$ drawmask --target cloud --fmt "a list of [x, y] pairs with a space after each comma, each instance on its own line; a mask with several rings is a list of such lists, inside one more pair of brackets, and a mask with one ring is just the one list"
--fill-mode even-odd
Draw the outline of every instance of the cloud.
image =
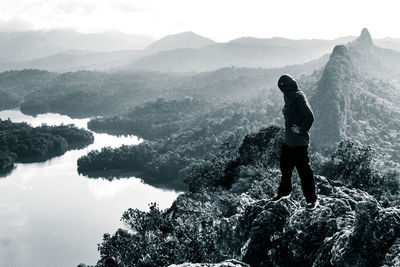
[[390, 36], [395, 37], [400, 37], [398, 13], [400, 6], [399, 0], [385, 0], [384, 4], [378, 1], [316, 0], [299, 1], [295, 0], [268, 1], [262, 0], [206, 0], [198, 1], [176, 0], [28, 0], [0, 0], [1, 4], [0, 15], [0, 30], [17, 31], [30, 29], [45, 30], [60, 28], [68, 28], [83, 32], [117, 31], [148, 35], [159, 38], [168, 34], [189, 30], [219, 41], [225, 41], [242, 36], [268, 37], [277, 36], [292, 38], [334, 38], [344, 35], [358, 34], [359, 30], [366, 24], [376, 37]]
[[19, 18], [10, 18], [12, 19], [4, 20], [0, 20], [0, 32], [5, 32], [24, 31], [28, 31], [33, 29], [31, 25], [31, 24], [24, 20]]
[[114, 3], [115, 9], [119, 9], [122, 11], [134, 13], [139, 12], [145, 12], [150, 11], [150, 9], [143, 6], [139, 6], [132, 3], [132, 2], [121, 1], [117, 1], [115, 2]]
[[66, 2], [62, 2], [58, 4], [56, 8], [63, 13], [72, 14], [78, 14], [83, 15], [91, 13], [95, 11], [96, 7], [96, 5], [91, 3], [80, 3], [76, 2], [71, 4], [71, 3]]

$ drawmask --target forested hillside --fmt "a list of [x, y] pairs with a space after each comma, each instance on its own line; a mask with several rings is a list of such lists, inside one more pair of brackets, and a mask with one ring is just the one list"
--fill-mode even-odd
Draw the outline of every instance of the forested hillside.
[[[269, 99], [264, 95], [256, 102], [233, 103], [229, 105], [219, 106], [214, 106], [202, 101], [194, 100], [189, 98], [179, 101], [166, 101], [161, 99], [141, 106], [124, 115], [107, 119], [95, 119], [88, 122], [91, 129], [115, 133], [134, 133], [148, 140], [136, 146], [124, 146], [115, 149], [105, 148], [100, 151], [92, 151], [78, 160], [78, 170], [83, 173], [92, 176], [94, 171], [121, 169], [142, 172], [140, 176], [145, 182], [172, 187], [185, 188], [183, 182], [184, 170], [193, 164], [203, 161], [204, 157], [209, 157], [214, 154], [222, 142], [228, 138], [240, 137], [265, 125], [271, 124], [277, 118], [280, 111], [280, 105]], [[183, 112], [183, 116], [178, 113], [179, 107], [193, 109], [189, 112]], [[137, 116], [136, 110], [139, 114], [144, 112], [145, 116]], [[96, 172], [96, 175], [102, 176], [101, 172]], [[131, 129], [131, 125], [136, 127]]]
[[184, 74], [174, 73], [146, 72], [121, 72], [111, 73], [88, 71], [84, 71], [65, 73], [57, 73], [35, 70], [11, 71], [0, 73], [0, 93], [14, 100], [9, 104], [1, 102], [0, 109], [13, 108], [20, 106], [22, 112], [32, 115], [50, 112], [65, 114], [74, 117], [110, 116], [120, 114], [140, 104], [160, 98], [173, 99], [178, 99], [188, 96], [199, 98], [211, 102], [229, 102], [253, 98], [263, 90], [268, 89], [275, 86], [276, 80], [282, 72], [290, 72], [297, 76], [308, 75], [321, 68], [329, 58], [325, 56], [319, 59], [300, 65], [288, 66], [284, 68], [270, 69], [225, 68], [214, 71], [202, 73], [188, 73]]
[[83, 129], [79, 129], [72, 125], [52, 126], [43, 125], [39, 127], [32, 127], [25, 123], [14, 123], [9, 120], [0, 120], [0, 171], [7, 170], [13, 167], [14, 162], [28, 162], [43, 161], [52, 157], [60, 155], [68, 150], [80, 148], [84, 147], [93, 142], [94, 138], [92, 133]]
[[113, 134], [132, 134], [137, 135], [143, 138], [153, 140], [159, 138], [164, 138], [183, 130], [190, 129], [199, 122], [195, 119], [209, 112], [213, 109], [213, 105], [203, 100], [187, 97], [180, 100], [168, 100], [161, 98], [138, 106], [130, 110], [126, 113], [116, 116], [103, 118], [99, 117], [90, 120], [88, 124], [89, 129], [99, 132], [105, 132]]
[[35, 70], [23, 70], [21, 71], [8, 71], [0, 73], [0, 92], [3, 96], [0, 101], [0, 110], [12, 108], [17, 108], [23, 100], [24, 96], [32, 92], [42, 89], [54, 80], [57, 74], [45, 71]]

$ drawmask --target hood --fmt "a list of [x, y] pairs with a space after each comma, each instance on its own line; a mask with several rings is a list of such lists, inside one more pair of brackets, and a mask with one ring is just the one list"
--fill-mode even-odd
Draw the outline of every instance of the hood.
[[285, 94], [285, 93], [294, 92], [299, 90], [296, 80], [291, 76], [287, 74], [285, 74], [280, 77], [278, 81], [278, 86], [281, 91]]

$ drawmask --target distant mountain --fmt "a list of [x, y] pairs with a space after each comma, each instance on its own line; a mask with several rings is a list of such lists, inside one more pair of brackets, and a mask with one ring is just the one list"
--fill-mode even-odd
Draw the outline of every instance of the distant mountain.
[[[156, 41], [144, 36], [111, 32], [106, 33], [86, 34], [80, 33], [70, 30], [54, 30], [49, 32], [37, 31], [0, 33], [0, 71], [31, 68], [62, 72], [84, 70], [117, 70], [140, 71], [195, 72], [210, 71], [225, 67], [252, 68], [280, 68], [288, 65], [301, 64], [318, 58], [330, 52], [335, 45], [348, 43], [357, 37], [348, 36], [332, 40], [311, 39], [307, 40], [295, 40], [276, 37], [272, 38], [263, 38], [243, 37], [224, 43], [219, 43], [191, 32], [185, 32], [166, 36]], [[386, 38], [374, 40], [378, 44], [391, 49], [400, 49], [400, 39]]]
[[139, 35], [131, 35], [112, 32], [110, 33], [84, 34], [68, 30], [58, 30], [47, 32], [28, 32], [0, 33], [0, 48], [3, 52], [0, 56], [0, 71], [15, 69], [33, 68], [54, 71], [98, 70], [110, 69], [127, 65], [140, 56], [144, 56], [156, 53], [160, 51], [187, 48], [201, 48], [216, 42], [207, 38], [197, 35], [192, 32], [186, 32], [167, 36], [152, 43], [152, 39]]
[[[3, 97], [9, 96], [16, 100], [12, 107], [20, 107], [23, 112], [34, 115], [39, 113], [56, 112], [77, 117], [87, 117], [101, 115], [114, 115], [122, 112], [139, 104], [161, 97], [172, 99], [188, 96], [199, 98], [215, 103], [238, 101], [254, 98], [261, 94], [265, 97], [269, 88], [273, 87], [276, 94], [280, 93], [276, 88], [276, 81], [282, 73], [291, 73], [297, 77], [304, 75], [311, 75], [316, 71], [321, 74], [320, 69], [325, 65], [329, 57], [328, 55], [301, 65], [288, 66], [284, 68], [267, 69], [241, 68], [224, 68], [214, 71], [199, 73], [166, 73], [141, 71], [135, 72], [112, 72], [84, 71], [59, 73], [35, 70], [8, 71], [0, 73], [0, 94], [4, 92]], [[9, 108], [8, 101], [0, 101], [0, 108]], [[309, 80], [312, 84], [319, 79], [320, 75]], [[77, 61], [81, 58], [77, 52]], [[312, 87], [306, 84], [306, 88]]]
[[11, 69], [39, 69], [51, 71], [64, 72], [82, 70], [108, 70], [119, 67], [127, 64], [136, 58], [142, 55], [140, 50], [125, 50], [105, 52], [90, 52], [78, 50], [71, 50], [67, 51], [44, 57], [34, 59], [22, 62], [0, 64], [0, 71], [3, 71]]
[[316, 39], [299, 39], [299, 40], [283, 38], [279, 37], [265, 38], [243, 37], [232, 40], [231, 43], [241, 43], [250, 45], [269, 46], [281, 46], [286, 47], [297, 48], [301, 47], [301, 49], [307, 48], [310, 49], [314, 48], [315, 49], [319, 49], [329, 47], [334, 43], [339, 44], [344, 44], [353, 40], [357, 38], [353, 36], [347, 36], [332, 40]]
[[55, 30], [51, 31], [38, 31], [16, 32], [0, 32], [0, 51], [3, 51], [0, 55], [0, 62], [20, 62], [53, 55], [57, 53], [64, 52], [70, 50], [99, 51], [133, 50], [138, 49], [142, 49], [151, 43], [153, 40], [146, 36], [113, 32], [87, 34], [78, 32], [71, 30]]
[[276, 83], [282, 73], [290, 73], [296, 77], [300, 77], [305, 76], [311, 79], [314, 73], [318, 73], [326, 65], [330, 55], [326, 55], [316, 60], [311, 61], [303, 64], [287, 66], [283, 68], [273, 68], [269, 69], [259, 68], [241, 68], [229, 67], [216, 70], [199, 73], [189, 76], [181, 86], [187, 92], [191, 92], [191, 96], [202, 98], [212, 102], [231, 102], [240, 101], [257, 98], [260, 94], [265, 95], [270, 95], [271, 98], [278, 98], [276, 102], [281, 101], [281, 92], [277, 90]]
[[398, 105], [400, 101], [400, 52], [375, 46], [367, 29], [363, 29], [361, 36], [346, 46], [340, 45], [335, 47], [319, 81], [316, 86], [314, 94], [310, 101], [315, 113], [315, 124], [312, 129], [312, 139], [315, 146], [329, 146], [344, 138], [351, 138], [365, 144], [375, 144], [379, 150], [388, 152], [396, 160], [400, 160], [400, 134], [400, 109]]
[[173, 50], [177, 49], [188, 48], [197, 49], [205, 47], [209, 45], [215, 44], [216, 42], [210, 39], [196, 34], [190, 31], [184, 32], [172, 35], [168, 35], [154, 42], [145, 48], [146, 53], [155, 53], [163, 51]]
[[379, 46], [382, 47], [390, 49], [392, 49], [400, 51], [400, 38], [391, 38], [387, 37], [387, 38], [378, 39], [374, 39], [374, 43]]
[[142, 70], [169, 71], [179, 71], [177, 72], [192, 71], [199, 72], [204, 71], [208, 71], [230, 66], [250, 68], [272, 68], [283, 67], [288, 65], [301, 64], [318, 58], [331, 51], [336, 44], [347, 42], [351, 38], [344, 38], [333, 40], [293, 40], [281, 38], [261, 39], [247, 37], [233, 40], [226, 43], [216, 43], [197, 49], [178, 49], [166, 51], [139, 58], [126, 67], [127, 69]]
[[378, 47], [373, 42], [370, 34], [367, 29], [363, 29], [361, 35], [353, 42], [349, 43], [347, 47], [354, 63], [356, 67], [366, 75], [379, 78], [391, 80], [398, 80], [400, 77], [400, 51]]

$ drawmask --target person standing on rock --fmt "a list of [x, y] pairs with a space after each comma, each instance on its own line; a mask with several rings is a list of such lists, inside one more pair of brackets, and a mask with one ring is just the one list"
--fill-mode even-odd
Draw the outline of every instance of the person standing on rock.
[[309, 162], [308, 152], [309, 140], [309, 131], [314, 121], [314, 117], [313, 112], [303, 91], [298, 87], [297, 83], [293, 77], [289, 75], [282, 75], [278, 81], [278, 87], [283, 92], [285, 104], [282, 111], [285, 119], [285, 133], [284, 142], [281, 148], [280, 161], [280, 167], [282, 175], [277, 194], [270, 201], [278, 201], [283, 198], [290, 198], [292, 190], [291, 176], [295, 166], [301, 180], [302, 189], [307, 203], [306, 206], [307, 210], [314, 210], [318, 205], [318, 200], [315, 191], [314, 175]]

